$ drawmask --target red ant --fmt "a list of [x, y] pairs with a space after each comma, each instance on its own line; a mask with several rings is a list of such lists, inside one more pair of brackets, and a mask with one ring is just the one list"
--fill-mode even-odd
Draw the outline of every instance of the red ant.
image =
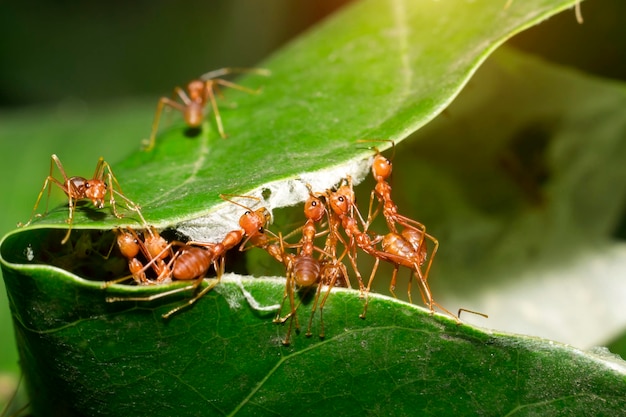
[[[281, 306], [274, 321], [278, 323], [284, 323], [287, 319], [291, 319], [286, 337], [282, 343], [288, 346], [294, 320], [298, 330], [299, 326], [296, 313], [297, 308], [294, 295], [296, 287], [308, 287], [318, 284], [309, 321], [306, 335], [310, 338], [313, 317], [317, 308], [322, 287], [323, 284], [329, 287], [328, 292], [319, 304], [320, 316], [320, 338], [324, 338], [323, 308], [330, 292], [340, 274], [347, 281], [347, 272], [343, 264], [334, 257], [334, 248], [332, 255], [316, 247], [313, 241], [318, 235], [315, 224], [320, 222], [326, 213], [325, 205], [319, 197], [313, 194], [308, 185], [310, 195], [304, 206], [304, 212], [307, 220], [302, 229], [302, 237], [299, 243], [287, 247], [298, 247], [299, 251], [296, 255], [285, 252], [283, 238], [280, 234], [280, 245], [282, 256], [286, 269], [286, 284]], [[287, 297], [290, 303], [290, 313], [283, 317], [279, 316]], [[312, 257], [315, 251], [319, 251], [322, 257], [329, 258], [323, 260]]]
[[[99, 209], [104, 208], [106, 194], [109, 193], [110, 197], [109, 201], [114, 214], [118, 219], [124, 216], [118, 213], [114, 196], [116, 194], [126, 202], [128, 208], [136, 212], [144, 224], [147, 224], [140, 211], [140, 207], [129, 199], [123, 194], [120, 186], [111, 169], [110, 165], [100, 156], [92, 179], [88, 179], [78, 176], [68, 177], [59, 158], [54, 153], [51, 158], [50, 172], [43, 185], [37, 199], [30, 218], [25, 224], [18, 223], [17, 227], [25, 227], [31, 224], [34, 217], [40, 217], [47, 214], [48, 210], [48, 203], [51, 189], [49, 185], [53, 184], [61, 188], [68, 197], [69, 212], [69, 216], [67, 220], [69, 227], [67, 232], [61, 243], [64, 244], [68, 241], [72, 228], [75, 209], [79, 200], [87, 199], [91, 200], [94, 206]], [[46, 209], [43, 214], [35, 213], [38, 207], [41, 199], [46, 188], [48, 188], [48, 197], [46, 201]], [[55, 164], [63, 177], [63, 182], [53, 177], [53, 172]], [[117, 185], [117, 190], [113, 187]]]
[[[426, 232], [425, 226], [421, 223], [398, 213], [398, 206], [393, 202], [391, 194], [392, 189], [388, 181], [392, 173], [392, 164], [391, 160], [385, 157], [376, 149], [377, 153], [372, 164], [372, 175], [376, 181], [376, 185], [370, 196], [370, 202], [367, 222], [365, 226], [365, 232], [373, 218], [378, 212], [382, 203], [382, 212], [390, 232], [395, 236], [399, 236], [396, 223], [402, 225], [404, 229], [401, 234], [402, 238], [408, 241], [413, 247], [416, 252], [421, 252], [422, 264], [426, 258], [426, 246], [423, 239], [427, 239], [434, 244], [426, 270], [423, 274], [423, 282], [427, 281], [434, 257], [437, 252], [439, 245], [438, 240]], [[375, 197], [379, 202], [379, 206], [372, 215], [372, 204]], [[400, 250], [389, 243], [386, 244], [392, 250]], [[382, 243], [384, 251], [385, 249], [385, 238]], [[393, 141], [390, 141], [393, 147], [395, 153], [395, 146]], [[409, 285], [409, 300], [410, 298], [410, 280]], [[395, 287], [395, 281], [392, 280], [393, 284]], [[387, 242], [393, 238], [389, 237]]]
[[[137, 284], [143, 284], [162, 283], [168, 280], [172, 274], [170, 267], [165, 261], [168, 256], [172, 256], [171, 245], [163, 238], [158, 233], [153, 227], [143, 233], [144, 238], [143, 242], [132, 228], [127, 227], [126, 230], [118, 229], [117, 234], [117, 242], [120, 252], [128, 261], [128, 266], [132, 276]], [[149, 264], [156, 274], [156, 279], [148, 279], [146, 273], [146, 269], [143, 264], [137, 257], [140, 251]], [[118, 282], [121, 280], [115, 280], [108, 283]], [[125, 276], [122, 280], [126, 280]]]
[[[164, 251], [168, 251], [175, 247], [176, 252], [167, 264], [163, 264], [163, 269], [156, 281], [150, 281], [145, 278], [145, 271], [159, 261], [160, 255], [149, 260], [146, 265], [141, 265], [140, 261], [135, 258], [129, 258], [129, 266], [133, 277], [136, 281], [150, 283], [162, 283], [169, 279], [186, 280], [184, 281], [194, 280], [193, 284], [145, 297], [107, 297], [106, 302], [131, 301], [150, 301], [189, 290], [196, 291], [204, 279], [211, 265], [218, 269], [214, 262], [215, 258], [213, 251], [206, 247], [191, 246], [181, 242], [170, 242]], [[217, 285], [221, 276], [218, 271], [218, 277], [205, 288], [184, 304], [178, 306], [161, 316], [167, 319], [172, 315], [184, 308], [188, 307]], [[132, 243], [126, 242], [121, 244], [128, 248], [126, 255], [132, 256], [134, 249]], [[103, 288], [129, 278], [125, 277], [104, 283]], [[142, 241], [136, 247], [144, 246]]]
[[[366, 225], [355, 203], [356, 200], [352, 184], [352, 178], [349, 176], [341, 182], [335, 191], [327, 190], [326, 195], [327, 202], [331, 208], [329, 212], [329, 228], [331, 235], [328, 239], [332, 241], [332, 245], [336, 245], [336, 241], [341, 241], [345, 248], [344, 252], [340, 257], [340, 259], [347, 255], [359, 284], [359, 289], [362, 297], [366, 289], [356, 262], [357, 255], [355, 247], [359, 246], [356, 240], [357, 238], [366, 239], [370, 236], [353, 235], [350, 231], [359, 230], [356, 224], [355, 213], [362, 224]], [[345, 230], [349, 241], [347, 243], [339, 233], [339, 224]]]
[[198, 79], [193, 80], [188, 83], [186, 91], [179, 87], [174, 88], [174, 94], [178, 96], [183, 104], [167, 97], [161, 97], [158, 104], [153, 123], [150, 137], [145, 146], [145, 150], [150, 150], [154, 147], [159, 124], [162, 112], [166, 105], [181, 112], [188, 127], [193, 128], [199, 128], [205, 118], [204, 110], [208, 102], [210, 102], [219, 133], [222, 138], [226, 138], [227, 136], [224, 130], [215, 95], [216, 93], [221, 96], [220, 86], [232, 88], [252, 94], [258, 94], [261, 89], [253, 90], [234, 83], [217, 77], [234, 73], [254, 73], [262, 75], [269, 75], [269, 71], [264, 69], [228, 68], [223, 68], [205, 74]]
[[[421, 266], [425, 259], [425, 250], [421, 245], [415, 246], [415, 238], [419, 242], [423, 240], [420, 236], [413, 234], [420, 231], [413, 228], [408, 240], [403, 236], [393, 232], [383, 236], [378, 235], [373, 238], [366, 232], [361, 232], [358, 227], [356, 219], [351, 214], [355, 210], [351, 182], [348, 177], [348, 185], [341, 187], [335, 192], [329, 192], [329, 203], [332, 209], [341, 220], [343, 228], [350, 239], [351, 251], [354, 257], [357, 246], [376, 260], [365, 292], [369, 295], [370, 287], [381, 259], [394, 265], [394, 269], [390, 286], [390, 291], [394, 294], [397, 272], [400, 266], [405, 266], [411, 269], [418, 277], [422, 299], [433, 313], [435, 305], [458, 320], [455, 315], [434, 301], [428, 285], [421, 271]], [[366, 298], [364, 309], [360, 317], [365, 318], [369, 298]], [[384, 250], [379, 250], [374, 246], [380, 242]], [[409, 299], [411, 302], [410, 293], [411, 287], [409, 282]]]
[[[196, 291], [204, 279], [209, 269], [213, 265], [217, 275], [216, 279], [186, 302], [162, 315], [165, 320], [177, 312], [193, 304], [218, 284], [225, 270], [225, 253], [239, 244], [246, 237], [241, 245], [244, 246], [248, 240], [253, 240], [264, 234], [264, 227], [269, 218], [269, 212], [264, 207], [255, 211], [248, 210], [241, 216], [239, 223], [241, 228], [228, 233], [220, 243], [192, 242], [172, 242], [166, 245], [159, 253], [155, 249], [162, 246], [163, 241], [156, 239], [153, 252], [147, 249], [145, 255], [150, 261], [141, 268], [133, 272], [133, 278], [136, 274], [145, 273], [146, 269], [163, 259], [163, 254], [176, 248], [175, 252], [170, 261], [158, 270], [160, 283], [166, 278], [171, 278], [179, 280], [195, 280], [192, 284], [146, 297], [135, 297], [123, 298], [111, 297], [107, 298], [107, 302], [124, 301], [150, 301], [188, 290]], [[129, 256], [137, 255], [129, 242]], [[223, 199], [246, 208], [240, 204], [227, 199], [222, 195]], [[139, 246], [151, 246], [140, 243]], [[104, 285], [109, 285], [114, 282], [109, 282]]]
[[[421, 223], [398, 213], [398, 207], [393, 201], [391, 195], [392, 188], [388, 181], [391, 176], [393, 167], [391, 160], [385, 157], [375, 148], [376, 152], [372, 166], [372, 175], [376, 182], [376, 186], [372, 191], [370, 197], [370, 202], [367, 222], [364, 229], [368, 230], [369, 225], [380, 209], [380, 205], [382, 205], [382, 212], [388, 226], [390, 232], [397, 233], [396, 223], [403, 225], [406, 228], [415, 228], [422, 233], [422, 236], [432, 240], [436, 247], [439, 245], [433, 237], [425, 233], [425, 226]], [[379, 201], [379, 205], [372, 215], [372, 208], [374, 197]], [[393, 141], [388, 141], [391, 142], [395, 152], [395, 146]]]
[[228, 199], [224, 194], [219, 197], [248, 210], [240, 217], [239, 224], [241, 228], [228, 233], [220, 243], [188, 242], [184, 247], [183, 253], [177, 252], [178, 257], [172, 270], [173, 277], [177, 279], [185, 279], [178, 276], [193, 277], [187, 279], [196, 279], [195, 283], [181, 290], [196, 289], [203, 280], [211, 263], [216, 271], [217, 278], [213, 285], [209, 285], [184, 304], [177, 307], [162, 316], [166, 319], [178, 311], [191, 305], [207, 293], [218, 284], [225, 269], [225, 258], [226, 252], [241, 243], [240, 251], [249, 240], [256, 244], [265, 240], [265, 225], [270, 221], [271, 217], [268, 210], [264, 207], [254, 211], [245, 206]]

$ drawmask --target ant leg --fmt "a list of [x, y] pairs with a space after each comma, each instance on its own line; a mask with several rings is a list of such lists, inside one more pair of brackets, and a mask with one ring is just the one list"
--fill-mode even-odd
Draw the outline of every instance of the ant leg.
[[213, 110], [213, 115], [215, 118], [215, 122], [217, 125], [217, 129], [220, 135], [225, 140], [228, 136], [224, 130], [224, 126], [222, 120], [215, 96], [214, 89], [221, 97], [218, 86], [228, 87], [250, 94], [258, 94], [261, 92], [261, 88], [254, 90], [232, 82], [220, 79], [214, 79], [212, 78], [205, 81], [205, 89]]
[[[174, 242], [169, 244], [156, 256], [151, 258], [149, 262], [145, 264], [142, 268], [134, 271], [135, 274], [145, 273], [150, 267], [153, 267], [157, 261], [161, 260], [162, 255], [169, 252], [172, 247], [178, 243]], [[111, 285], [128, 280], [130, 278], [134, 278], [134, 274], [126, 276], [109, 281], [103, 283], [100, 288], [105, 289]], [[171, 271], [171, 267], [176, 259], [180, 254], [178, 251], [167, 264], [165, 270]], [[123, 298], [114, 301], [121, 301], [128, 300], [128, 298]]]
[[434, 246], [431, 252], [427, 266], [426, 270], [423, 276], [424, 276], [424, 280], [425, 282], [428, 278], [431, 266], [434, 258], [437, 252], [439, 245], [439, 244], [438, 240], [429, 234], [425, 234], [425, 238], [426, 237], [434, 243]]
[[333, 269], [335, 272], [331, 280], [328, 285], [328, 289], [325, 296], [319, 306], [320, 316], [320, 324], [321, 322], [320, 331], [320, 336], [319, 334], [320, 339], [324, 339], [325, 335], [323, 320], [323, 310], [326, 302], [331, 292], [331, 291], [335, 284], [337, 279], [340, 272], [347, 276], [347, 271], [344, 265], [340, 263], [336, 264], [338, 265], [334, 265]]
[[288, 297], [288, 289], [287, 285], [290, 285], [287, 283], [284, 290], [283, 297], [281, 302], [280, 307], [275, 318], [273, 320], [274, 323], [282, 324], [290, 317], [289, 313], [285, 318], [281, 317], [282, 310], [286, 301]]
[[[112, 190], [115, 194], [122, 198], [127, 205], [128, 209], [135, 212], [139, 217], [144, 227], [148, 229], [149, 225], [143, 216], [141, 212], [141, 207], [128, 198], [118, 190]], [[114, 210], [114, 214], [118, 218], [123, 218], [124, 216], [118, 213], [116, 215], [116, 210]], [[148, 232], [151, 234], [154, 232]]]
[[420, 291], [424, 302], [429, 308], [432, 315], [435, 311], [435, 306], [443, 312], [447, 314], [453, 318], [459, 325], [460, 323], [459, 318], [447, 309], [440, 304], [436, 302], [432, 296], [430, 289], [427, 282], [423, 277], [417, 265], [415, 265], [415, 272], [421, 285]]
[[[193, 290], [195, 291], [204, 280], [203, 278], [197, 280], [193, 284], [145, 297], [107, 297], [106, 302], [135, 301], [147, 302], [155, 300], [189, 290]], [[209, 283], [207, 287], [202, 290], [201, 292], [185, 303], [177, 307], [162, 315], [163, 319], [167, 319], [172, 315], [181, 310], [190, 306], [212, 289], [219, 283], [219, 279], [209, 279]]]
[[[134, 278], [132, 274], [125, 276], [108, 281], [104, 282], [101, 286], [100, 288], [103, 289], [107, 288], [112, 285], [116, 284], [129, 280], [129, 279]], [[121, 299], [119, 300], [115, 300], [118, 301], [122, 301]]]
[[185, 107], [173, 100], [169, 98], [165, 97], [161, 97], [158, 103], [154, 121], [153, 121], [151, 133], [149, 139], [143, 141], [142, 145], [143, 151], [150, 151], [154, 146], [156, 141], [156, 137], [161, 116], [165, 105], [169, 106], [184, 113]]
[[426, 280], [425, 280], [419, 267], [420, 266], [414, 263], [413, 271], [417, 277], [418, 282], [420, 286], [420, 292], [422, 299], [424, 303], [429, 309], [434, 314], [434, 310], [433, 306], [434, 302], [430, 289]]
[[[178, 312], [183, 309], [188, 307], [197, 301], [214, 288], [220, 283], [224, 274], [225, 262], [223, 257], [218, 261], [213, 262], [213, 266], [217, 275], [216, 278], [211, 279], [209, 284], [191, 299], [187, 300], [187, 302], [176, 307], [161, 316], [162, 317], [167, 320], [174, 314]], [[193, 285], [196, 290], [204, 280], [204, 277], [202, 277], [197, 279]]]
[[[321, 291], [322, 285], [321, 281], [317, 287], [309, 320], [306, 333], [306, 337], [310, 337], [312, 336], [312, 332], [311, 331], [313, 318], [318, 305], [319, 298]], [[323, 335], [323, 319], [321, 322], [322, 333]], [[320, 316], [321, 318], [321, 314], [320, 312]]]
[[227, 136], [224, 130], [221, 117], [215, 96], [213, 91], [213, 87], [212, 85], [213, 81], [207, 81], [205, 87], [212, 107], [214, 116], [220, 136], [225, 139]]
[[[44, 184], [38, 196], [30, 217], [26, 223], [18, 222], [17, 227], [26, 227], [30, 225], [32, 221], [35, 217], [40, 217], [47, 214], [47, 206], [46, 211], [44, 214], [36, 214], [36, 211], [39, 205], [45, 189], [49, 187], [50, 181], [55, 181], [57, 184], [57, 180], [52, 177], [48, 176], [44, 182]], [[63, 186], [58, 183], [59, 187], [63, 188]]]
[[392, 294], [394, 298], [397, 298], [395, 291], [397, 279], [397, 275], [399, 270], [399, 266], [395, 263], [394, 268], [394, 269], [392, 273], [392, 277], [390, 283], [389, 290], [391, 294]]
[[113, 302], [130, 301], [136, 301], [147, 302], [155, 300], [182, 292], [197, 288], [199, 284], [198, 284], [194, 283], [186, 286], [162, 292], [152, 295], [144, 297], [106, 297], [106, 302], [113, 303]]
[[109, 164], [104, 161], [103, 157], [100, 157], [97, 162], [93, 177], [91, 178], [96, 179], [102, 179], [104, 175], [105, 168], [107, 168], [110, 170]]
[[64, 245], [69, 239], [71, 232], [73, 224], [74, 211], [76, 206], [76, 200], [71, 197], [71, 194], [68, 199], [69, 201], [69, 216], [67, 220], [65, 221], [67, 222], [69, 226], [66, 234], [64, 238], [62, 239], [61, 244]]
[[[56, 185], [64, 191], [68, 196], [71, 194], [70, 183], [62, 165], [58, 157], [54, 153], [51, 157], [49, 174], [44, 183], [37, 198], [30, 217], [28, 221], [24, 224], [19, 222], [16, 227], [26, 227], [31, 223], [34, 217], [39, 217], [47, 215], [48, 209], [49, 199], [51, 191], [50, 182]], [[44, 192], [47, 187], [48, 191], [45, 210], [43, 214], [36, 214], [36, 211], [39, 205]], [[55, 164], [58, 168], [64, 179], [63, 183], [52, 176]]]
[[[111, 168], [109, 164], [105, 162], [107, 168], [110, 191], [111, 194], [110, 203], [113, 207], [114, 215], [119, 218], [124, 217], [117, 212], [114, 198], [114, 194], [116, 194], [123, 199], [129, 209], [136, 212], [142, 222], [144, 227], [148, 230], [151, 235], [154, 236], [154, 233], [152, 229], [148, 224], [142, 214], [139, 206], [123, 194], [122, 188], [117, 179], [113, 173]], [[114, 186], [117, 186], [117, 190], [116, 190]]]
[[372, 190], [371, 194], [370, 195], [370, 200], [369, 204], [367, 221], [364, 225], [363, 233], [367, 233], [367, 229], [368, 230], [371, 223], [377, 216], [380, 210], [381, 204], [380, 199], [378, 205], [375, 211], [372, 214], [373, 201], [376, 199], [375, 194], [375, 190]]
[[227, 67], [211, 71], [201, 75], [199, 78], [204, 81], [214, 79], [221, 76], [238, 73], [251, 73], [265, 76], [269, 76], [271, 73], [269, 70], [261, 68], [243, 68], [237, 67], [231, 68]]
[[[187, 308], [193, 304], [207, 293], [213, 289], [219, 283], [220, 279], [216, 278], [211, 280], [208, 285], [192, 298], [185, 303], [178, 306], [166, 313], [162, 315], [162, 319], [169, 319], [172, 315], [185, 308]], [[192, 284], [193, 289], [197, 289], [204, 280], [204, 278], [199, 278], [196, 283]]]
[[371, 284], [376, 273], [380, 260], [379, 258], [376, 258], [374, 266], [373, 266], [369, 281], [368, 280], [368, 285], [366, 289], [365, 302], [363, 311], [359, 316], [361, 319], [365, 319], [368, 305], [369, 301], [369, 295]]
[[220, 79], [214, 79], [213, 82], [222, 86], [227, 87], [241, 91], [251, 94], [258, 94], [261, 92], [261, 88], [255, 89], [251, 89], [232, 82], [226, 80]]
[[[287, 292], [290, 303], [291, 310], [289, 314], [283, 318], [282, 318], [280, 322], [283, 323], [287, 320], [289, 320], [289, 323], [285, 339], [281, 342], [285, 346], [289, 346], [291, 341], [289, 341], [292, 329], [294, 319], [293, 315], [295, 312], [293, 307], [294, 299], [293, 293], [294, 289], [294, 284], [291, 278], [291, 274], [288, 274], [287, 277], [286, 287], [285, 291]], [[285, 299], [283, 299], [284, 304]]]
[[[111, 171], [110, 173], [110, 169], [107, 174], [107, 179], [109, 188], [110, 202], [109, 200], [114, 215], [119, 219], [119, 218], [123, 218], [123, 215], [119, 214], [115, 201], [114, 194], [115, 196], [115, 191], [113, 187], [113, 183]], [[119, 192], [118, 193], [119, 195], [123, 195]]]
[[463, 308], [459, 308], [457, 316], [460, 319], [461, 312], [465, 311], [465, 312], [474, 314], [479, 315], [485, 318], [488, 318], [488, 315], [483, 313], [478, 312], [476, 311]]
[[447, 309], [442, 306], [442, 305], [433, 300], [432, 303], [435, 306], [445, 313], [447, 314], [455, 320], [456, 324], [461, 324], [461, 322], [459, 318]]
[[584, 23], [583, 16], [582, 17], [581, 3], [579, 0], [575, 5], [575, 12], [577, 23], [582, 24]]
[[407, 288], [408, 298], [410, 304], [413, 304], [412, 297], [412, 283], [413, 273], [410, 273], [410, 275]]

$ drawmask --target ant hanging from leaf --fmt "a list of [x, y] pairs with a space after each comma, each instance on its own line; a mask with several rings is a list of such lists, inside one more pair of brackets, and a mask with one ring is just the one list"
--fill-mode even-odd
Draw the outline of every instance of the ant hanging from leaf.
[[263, 69], [229, 68], [223, 68], [203, 74], [199, 79], [192, 80], [188, 83], [186, 91], [180, 87], [174, 88], [174, 95], [180, 99], [182, 103], [167, 97], [161, 97], [157, 106], [150, 137], [145, 144], [145, 150], [149, 152], [154, 146], [161, 116], [165, 105], [181, 112], [188, 127], [193, 128], [199, 128], [205, 118], [205, 107], [210, 102], [219, 133], [222, 138], [228, 137], [224, 130], [216, 99], [216, 93], [221, 96], [220, 87], [227, 87], [235, 89], [251, 94], [258, 94], [261, 89], [253, 90], [217, 77], [235, 73], [253, 73], [261, 75], [269, 75], [270, 71]]
[[[115, 198], [115, 194], [125, 201], [127, 208], [137, 213], [145, 226], [146, 222], [141, 213], [140, 207], [124, 195], [118, 182], [113, 173], [109, 164], [100, 156], [92, 179], [76, 176], [68, 177], [58, 156], [54, 154], [51, 157], [50, 171], [36, 200], [30, 219], [25, 223], [18, 223], [17, 227], [27, 227], [35, 217], [41, 217], [46, 215], [48, 211], [48, 203], [52, 184], [58, 187], [68, 196], [69, 216], [66, 222], [70, 225], [67, 232], [61, 243], [65, 244], [69, 239], [72, 228], [74, 216], [78, 201], [87, 199], [91, 201], [96, 208], [100, 209], [104, 207], [106, 194], [110, 195], [109, 202], [114, 214], [117, 218], [123, 218], [122, 214], [118, 213]], [[36, 213], [45, 189], [49, 189], [46, 203], [46, 208], [43, 214]], [[61, 173], [63, 181], [56, 179], [53, 174], [55, 164]]]
[[[298, 306], [295, 301], [295, 293], [298, 288], [308, 288], [317, 285], [306, 334], [310, 338], [313, 318], [318, 306], [320, 313], [320, 338], [324, 339], [324, 332], [323, 309], [331, 290], [336, 284], [338, 279], [348, 281], [348, 274], [344, 265], [335, 256], [335, 248], [329, 248], [327, 243], [326, 249], [330, 249], [329, 253], [315, 246], [315, 238], [329, 231], [323, 231], [318, 233], [316, 227], [327, 213], [325, 205], [320, 196], [314, 193], [308, 183], [309, 196], [304, 206], [304, 213], [307, 220], [303, 226], [295, 230], [302, 230], [302, 237], [299, 243], [285, 245], [283, 236], [279, 234], [280, 246], [283, 262], [286, 268], [286, 283], [282, 302], [274, 321], [281, 324], [290, 319], [286, 337], [282, 342], [285, 346], [290, 344], [290, 337], [295, 321], [296, 331], [300, 328], [297, 316], [297, 310]], [[290, 312], [286, 315], [281, 317], [281, 312], [288, 298], [290, 305]], [[298, 248], [297, 254], [285, 252], [285, 246], [292, 248]], [[328, 286], [328, 290], [320, 302], [321, 290], [324, 285]], [[313, 256], [316, 250], [321, 255], [319, 259]]]

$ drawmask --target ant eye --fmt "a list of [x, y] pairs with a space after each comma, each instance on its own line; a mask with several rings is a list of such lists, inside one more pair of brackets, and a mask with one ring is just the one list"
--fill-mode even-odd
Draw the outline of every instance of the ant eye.
[[318, 206], [317, 205], [317, 201], [312, 201], [311, 205], [314, 207]]
[[85, 182], [84, 186], [86, 187], [84, 188], [90, 188], [90, 183], [89, 182]]
[[341, 202], [345, 202], [343, 201], [345, 200], [343, 196], [341, 196], [337, 199]]
[[248, 210], [243, 214], [246, 215], [250, 215], [251, 213], [252, 212]]
[[260, 233], [264, 233], [264, 228], [263, 227], [259, 227], [258, 232]]

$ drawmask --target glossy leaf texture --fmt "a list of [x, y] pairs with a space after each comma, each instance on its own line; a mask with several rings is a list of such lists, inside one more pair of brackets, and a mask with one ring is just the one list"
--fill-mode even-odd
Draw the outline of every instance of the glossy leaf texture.
[[[178, 113], [170, 123], [164, 116], [156, 148], [150, 152], [138, 152], [113, 168], [126, 194], [140, 205], [148, 222], [161, 227], [191, 220], [188, 232], [196, 240], [224, 234], [224, 230], [205, 231], [217, 222], [196, 220], [214, 211], [221, 193], [244, 194], [264, 188], [274, 192], [264, 203], [270, 208], [302, 202], [307, 193], [303, 185], [286, 187], [284, 181], [298, 178], [304, 173], [318, 173], [306, 177], [306, 181], [328, 186], [350, 172], [358, 172], [358, 168], [346, 166], [347, 162], [367, 158], [372, 152], [355, 142], [360, 139], [379, 138], [400, 141], [433, 118], [447, 106], [491, 51], [512, 35], [574, 4], [573, 0], [540, 0], [517, 2], [507, 9], [493, 0], [430, 2], [368, 0], [352, 4], [258, 65], [271, 71], [269, 78], [255, 75], [242, 78], [239, 82], [249, 88], [262, 88], [262, 93], [254, 95], [232, 90], [225, 90], [221, 113], [228, 139], [220, 138], [210, 115], [200, 132], [186, 130]], [[110, 215], [103, 219], [90, 217], [83, 211], [76, 216], [76, 227], [109, 227], [120, 222]], [[39, 227], [50, 225], [65, 226], [66, 208], [54, 212], [35, 224]], [[127, 222], [136, 224], [137, 216], [130, 216]], [[333, 170], [330, 175], [322, 175], [319, 170]]]
[[[33, 407], [40, 415], [142, 415], [218, 415], [371, 414], [376, 415], [509, 414], [613, 414], [624, 407], [624, 366], [618, 360], [538, 339], [485, 332], [426, 314], [423, 310], [387, 298], [374, 299], [367, 321], [357, 319], [363, 305], [354, 291], [333, 293], [325, 310], [327, 339], [297, 335], [289, 349], [279, 344], [287, 329], [271, 323], [272, 314], [255, 311], [233, 283], [226, 283], [194, 306], [166, 323], [159, 316], [177, 303], [172, 299], [151, 303], [105, 303], [104, 294], [151, 294], [161, 289], [120, 286], [104, 292], [99, 283], [85, 281], [52, 267], [28, 264], [29, 248], [39, 254], [50, 232], [40, 228], [10, 234], [2, 243], [3, 269], [13, 308], [21, 354], [34, 397]], [[364, 2], [311, 32], [262, 65], [272, 70], [272, 76], [241, 79], [247, 87], [263, 86], [263, 93], [254, 96], [228, 91], [222, 113], [229, 139], [218, 138], [211, 118], [199, 134], [187, 137], [179, 120], [165, 125], [153, 153], [138, 153], [113, 168], [128, 195], [142, 205], [149, 222], [164, 226], [208, 214], [222, 192], [242, 193], [308, 172], [344, 165], [346, 161], [372, 154], [354, 144], [357, 139], [380, 136], [398, 141], [433, 118], [454, 97], [490, 51], [516, 31], [574, 2], [517, 2], [507, 11], [491, 2], [415, 2], [428, 9], [412, 12], [409, 2]], [[281, 281], [249, 280], [244, 285], [263, 306], [279, 302], [283, 290]], [[109, 228], [116, 220], [89, 219], [84, 211], [77, 218], [77, 228]], [[67, 212], [64, 206], [36, 225], [61, 227]], [[405, 59], [413, 69], [408, 82], [400, 68]], [[381, 58], [381, 51], [398, 51], [387, 60]], [[411, 33], [405, 43], [397, 42], [399, 34]], [[308, 316], [305, 308], [299, 315], [305, 328]], [[320, 322], [316, 315], [313, 332], [318, 333]], [[398, 17], [411, 23], [397, 26]], [[436, 280], [448, 282], [440, 272]]]
[[[114, 288], [103, 291], [99, 282], [86, 281], [54, 268], [39, 268], [34, 280], [31, 268], [4, 268], [6, 282], [15, 306], [14, 315], [24, 368], [33, 394], [32, 408], [35, 415], [144, 415], [212, 415], [428, 415], [512, 415], [521, 414], [564, 415], [581, 414], [606, 415], [624, 408], [626, 368], [624, 362], [604, 352], [590, 353], [537, 338], [482, 331], [438, 315], [432, 316], [421, 308], [381, 296], [372, 297], [366, 320], [357, 317], [363, 305], [355, 290], [338, 290], [331, 294], [324, 309], [325, 339], [317, 337], [321, 329], [319, 314], [314, 315], [311, 338], [304, 337], [312, 303], [304, 301], [298, 312], [303, 332], [292, 335], [292, 346], [281, 345], [287, 327], [272, 323], [273, 311], [265, 312], [256, 307], [275, 305], [284, 291], [284, 280], [227, 276], [221, 284], [190, 309], [164, 322], [159, 315], [187, 299], [182, 295], [151, 302], [105, 302], [104, 294], [128, 296], [128, 289]], [[8, 235], [11, 248], [33, 245], [37, 232]], [[134, 287], [132, 293], [145, 295], [158, 292], [159, 288]], [[236, 282], [240, 282], [251, 295], [246, 299]], [[11, 259], [12, 255], [4, 251], [3, 257]]]

